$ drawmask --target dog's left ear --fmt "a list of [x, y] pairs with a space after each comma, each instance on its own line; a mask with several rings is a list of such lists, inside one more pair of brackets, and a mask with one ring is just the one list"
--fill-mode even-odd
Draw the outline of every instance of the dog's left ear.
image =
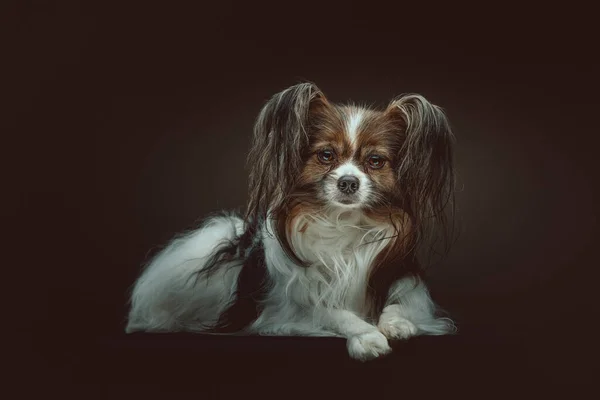
[[250, 170], [249, 192], [250, 196], [247, 213], [248, 217], [257, 218], [266, 218], [268, 212], [277, 213], [281, 211], [286, 199], [299, 175], [303, 165], [303, 154], [309, 144], [309, 133], [312, 117], [317, 117], [329, 104], [318, 87], [311, 83], [301, 83], [288, 88], [273, 96], [263, 107], [255, 123], [253, 144], [248, 159]]
[[455, 139], [445, 114], [438, 106], [432, 104], [422, 96], [414, 94], [408, 94], [396, 98], [389, 105], [385, 113], [399, 129], [402, 136], [403, 143], [400, 150], [397, 174], [401, 190], [405, 193], [404, 206], [418, 225], [424, 222], [437, 222], [445, 225], [446, 218], [444, 212], [445, 208], [452, 201], [454, 192], [454, 179], [453, 150]]

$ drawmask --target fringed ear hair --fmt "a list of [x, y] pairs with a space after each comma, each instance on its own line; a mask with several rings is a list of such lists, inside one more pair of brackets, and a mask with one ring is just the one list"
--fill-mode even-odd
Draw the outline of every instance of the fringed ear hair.
[[290, 193], [301, 170], [303, 162], [303, 153], [309, 143], [309, 135], [308, 128], [311, 109], [326, 101], [322, 93], [317, 86], [311, 83], [303, 83], [291, 87], [273, 96], [262, 109], [255, 124], [253, 144], [248, 160], [250, 168], [249, 188], [250, 196], [247, 212], [247, 218], [251, 220], [263, 219], [267, 217], [267, 213], [279, 214], [285, 204], [286, 196]]
[[398, 124], [403, 136], [403, 143], [400, 150], [397, 172], [400, 189], [404, 193], [402, 207], [411, 215], [416, 242], [421, 243], [437, 233], [434, 229], [441, 228], [445, 239], [449, 239], [447, 207], [453, 212], [454, 184], [453, 147], [455, 139], [444, 112], [420, 95], [409, 94], [401, 96], [392, 101], [385, 113]]

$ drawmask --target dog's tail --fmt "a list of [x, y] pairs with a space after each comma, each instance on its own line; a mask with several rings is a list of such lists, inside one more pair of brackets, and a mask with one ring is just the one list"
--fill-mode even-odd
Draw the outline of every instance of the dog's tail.
[[226, 214], [206, 219], [201, 227], [171, 241], [148, 265], [135, 283], [131, 294], [130, 309], [126, 329], [127, 333], [138, 331], [209, 331], [217, 322], [221, 314], [234, 300], [237, 284], [237, 279], [242, 266], [242, 260], [237, 251], [239, 238], [244, 228], [243, 220], [236, 215]]

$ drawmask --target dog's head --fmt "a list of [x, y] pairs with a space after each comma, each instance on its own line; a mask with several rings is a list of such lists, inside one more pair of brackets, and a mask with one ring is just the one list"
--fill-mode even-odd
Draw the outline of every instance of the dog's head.
[[409, 216], [415, 236], [423, 235], [427, 221], [445, 223], [445, 209], [452, 197], [454, 180], [452, 150], [454, 138], [445, 115], [441, 109], [419, 95], [402, 95], [391, 101], [385, 109], [378, 110], [349, 105], [332, 104], [313, 83], [303, 83], [291, 87], [273, 96], [263, 108], [256, 122], [253, 145], [249, 158], [250, 169], [250, 196], [248, 215], [253, 220], [271, 218], [282, 221], [291, 213], [323, 211], [334, 209], [360, 210], [368, 214], [384, 217], [401, 212]]

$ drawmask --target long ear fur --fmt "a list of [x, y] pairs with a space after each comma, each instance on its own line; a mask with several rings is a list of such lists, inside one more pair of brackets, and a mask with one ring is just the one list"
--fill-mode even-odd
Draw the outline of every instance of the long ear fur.
[[311, 105], [318, 99], [324, 99], [323, 95], [317, 86], [311, 83], [302, 83], [291, 87], [273, 96], [265, 105], [257, 118], [254, 130], [253, 146], [249, 154], [248, 161], [250, 168], [249, 189], [250, 197], [246, 216], [249, 221], [264, 220], [268, 213], [278, 215], [285, 206], [286, 195], [290, 193], [301, 170], [303, 163], [303, 153], [309, 143], [308, 121]]
[[385, 112], [401, 126], [404, 137], [403, 145], [400, 150], [397, 174], [403, 195], [402, 206], [409, 214], [412, 220], [415, 243], [422, 244], [435, 238], [438, 233], [442, 234], [446, 246], [444, 250], [448, 251], [451, 233], [448, 228], [449, 217], [446, 212], [454, 213], [454, 186], [455, 182], [453, 160], [453, 148], [455, 140], [444, 112], [420, 95], [408, 94], [394, 99]]

